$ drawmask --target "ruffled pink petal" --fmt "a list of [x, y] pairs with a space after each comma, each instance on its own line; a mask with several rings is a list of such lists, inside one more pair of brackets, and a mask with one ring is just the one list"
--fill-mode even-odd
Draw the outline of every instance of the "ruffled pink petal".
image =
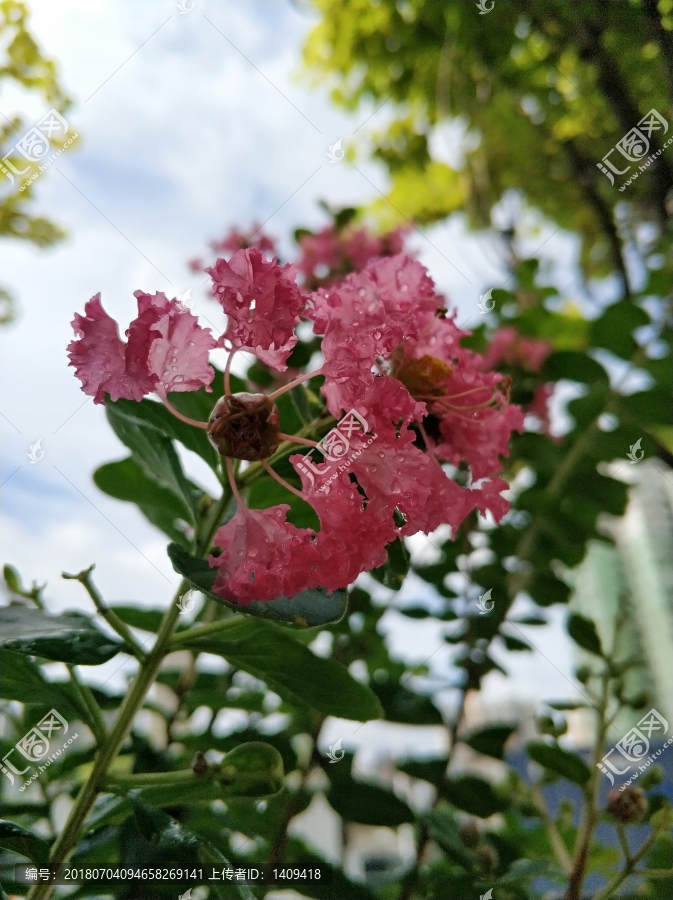
[[163, 293], [150, 295], [137, 290], [134, 295], [138, 301], [139, 315], [127, 332], [128, 338], [127, 363], [129, 367], [139, 360], [144, 360], [156, 384], [155, 390], [160, 394], [198, 390], [202, 386], [209, 390], [214, 373], [209, 363], [209, 351], [217, 346], [217, 342], [209, 331], [198, 324], [198, 319], [188, 311], [180, 308], [176, 300], [168, 300]]
[[286, 503], [263, 510], [257, 510], [241, 507], [227, 524], [218, 529], [213, 544], [224, 549], [222, 555], [209, 557], [209, 565], [218, 569], [212, 591], [227, 600], [245, 606], [255, 600], [270, 601], [282, 596], [291, 597], [307, 585], [311, 574], [311, 562], [315, 554], [314, 533], [308, 529], [299, 529], [286, 521], [286, 514], [290, 507]]
[[228, 317], [227, 328], [224, 337], [234, 348], [251, 352], [268, 365], [278, 370], [285, 370], [287, 357], [298, 340], [294, 330], [305, 302], [303, 295], [295, 282], [295, 269], [292, 265], [279, 266], [275, 260], [267, 262], [257, 247], [236, 251], [229, 261], [217, 259], [215, 266], [207, 269], [213, 280], [213, 294], [219, 301]]
[[104, 404], [106, 392], [110, 394], [113, 401], [123, 398], [138, 401], [153, 388], [149, 372], [141, 366], [132, 373], [127, 372], [125, 357], [126, 346], [119, 336], [117, 324], [102, 308], [99, 293], [86, 303], [84, 316], [76, 313], [72, 325], [78, 340], [72, 340], [67, 349], [71, 364], [82, 384], [83, 393], [94, 397], [94, 403]]

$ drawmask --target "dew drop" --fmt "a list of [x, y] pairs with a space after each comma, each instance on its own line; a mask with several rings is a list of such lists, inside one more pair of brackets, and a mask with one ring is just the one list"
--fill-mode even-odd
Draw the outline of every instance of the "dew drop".
[[402, 293], [403, 292], [407, 292], [408, 290], [408, 285], [404, 284], [402, 284], [400, 289]]
[[176, 363], [177, 361], [177, 356], [173, 356], [171, 359], [171, 363]]
[[181, 383], [184, 381], [184, 377], [182, 375], [178, 375], [174, 378], [174, 382], [177, 383]]
[[365, 289], [364, 288], [360, 288], [358, 292], [361, 297], [364, 297], [366, 293]]
[[377, 454], [379, 458], [383, 459], [385, 458], [385, 454], [383, 451], [379, 451]]
[[177, 366], [172, 366], [171, 369], [171, 371], [176, 372], [178, 368]]
[[195, 342], [193, 341], [189, 341], [188, 344], [189, 347], [191, 347], [195, 346]]

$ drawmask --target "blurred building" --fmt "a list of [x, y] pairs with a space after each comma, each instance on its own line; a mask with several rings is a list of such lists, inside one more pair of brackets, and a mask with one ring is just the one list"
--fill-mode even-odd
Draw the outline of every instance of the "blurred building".
[[[625, 462], [615, 467], [612, 473], [628, 474], [632, 485], [628, 507], [624, 517], [610, 520], [606, 526], [615, 543], [593, 542], [584, 561], [572, 574], [575, 587], [571, 608], [595, 621], [604, 647], [611, 648], [615, 640], [615, 629], [621, 602], [624, 620], [620, 633], [620, 657], [625, 658], [635, 654], [643, 660], [644, 666], [630, 672], [626, 680], [626, 696], [632, 697], [645, 690], [649, 695], [652, 703], [669, 722], [673, 720], [673, 471], [661, 461], [655, 459], [632, 466]], [[634, 712], [629, 727], [643, 714]]]

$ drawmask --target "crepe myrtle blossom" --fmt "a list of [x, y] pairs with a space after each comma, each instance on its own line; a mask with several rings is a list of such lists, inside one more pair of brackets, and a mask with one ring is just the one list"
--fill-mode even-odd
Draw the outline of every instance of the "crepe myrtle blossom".
[[[508, 485], [498, 476], [512, 430], [522, 430], [522, 411], [508, 402], [508, 377], [483, 370], [483, 358], [458, 343], [464, 334], [448, 314], [423, 265], [403, 254], [376, 259], [338, 283], [309, 295], [297, 286], [293, 267], [264, 259], [258, 247], [237, 250], [228, 262], [220, 258], [210, 270], [214, 294], [228, 317], [227, 330], [219, 342], [188, 313], [163, 295], [138, 293], [138, 315], [126, 330], [127, 343], [119, 338], [116, 323], [104, 311], [97, 296], [72, 321], [77, 337], [67, 349], [84, 391], [100, 403], [106, 396], [138, 400], [153, 391], [180, 419], [205, 430], [221, 455], [238, 508], [234, 516], [216, 532], [210, 565], [217, 569], [213, 590], [224, 599], [243, 605], [293, 595], [309, 587], [344, 588], [361, 573], [384, 564], [391, 541], [448, 523], [454, 531], [475, 508], [499, 520], [509, 507], [501, 493]], [[337, 419], [360, 423], [348, 432], [349, 466], [326, 484], [331, 431], [325, 436], [324, 416], [315, 421], [313, 433], [321, 442], [283, 433], [275, 400], [301, 382], [321, 375], [328, 411]], [[300, 316], [312, 322], [316, 335], [322, 335], [323, 365], [270, 393], [231, 392], [229, 372], [235, 352], [246, 349], [277, 371], [285, 371]], [[296, 527], [287, 521], [287, 503], [260, 510], [247, 508], [236, 478], [235, 459], [253, 462], [292, 493], [312, 505], [320, 522], [320, 530]], [[208, 422], [195, 422], [172, 408], [166, 396], [167, 391], [209, 389], [213, 375], [208, 351], [223, 344], [230, 351], [224, 374], [224, 394], [216, 403]], [[289, 458], [299, 479], [292, 485], [278, 475], [271, 464], [289, 451], [292, 442], [302, 450]], [[441, 466], [447, 462], [463, 470], [458, 484]]]

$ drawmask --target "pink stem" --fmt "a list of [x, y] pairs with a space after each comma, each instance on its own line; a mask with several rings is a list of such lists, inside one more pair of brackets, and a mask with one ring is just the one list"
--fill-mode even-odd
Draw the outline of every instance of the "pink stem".
[[296, 489], [275, 472], [267, 462], [266, 460], [259, 460], [262, 466], [272, 478], [285, 488], [293, 493], [298, 497], [303, 500], [305, 499], [301, 492]]
[[239, 506], [242, 507], [245, 505], [242, 499], [236, 483], [235, 475], [234, 474], [232, 461], [230, 457], [226, 457], [226, 465], [227, 473], [232, 492]]
[[284, 433], [279, 433], [279, 437], [284, 440], [307, 446], [310, 446], [314, 448], [318, 446], [316, 442], [306, 439], [298, 437], [293, 435], [289, 435]]
[[207, 422], [199, 422], [181, 413], [172, 406], [165, 396], [159, 395], [166, 408], [178, 419], [190, 425], [207, 430], [209, 426]]
[[229, 355], [225, 366], [224, 375], [224, 387], [225, 393], [227, 397], [231, 397], [230, 376], [231, 363], [235, 354], [236, 350], [232, 348]]
[[289, 391], [299, 384], [312, 378], [322, 374], [322, 369], [318, 369], [303, 375], [279, 389], [272, 394], [268, 395], [267, 399], [274, 400], [279, 396]]

